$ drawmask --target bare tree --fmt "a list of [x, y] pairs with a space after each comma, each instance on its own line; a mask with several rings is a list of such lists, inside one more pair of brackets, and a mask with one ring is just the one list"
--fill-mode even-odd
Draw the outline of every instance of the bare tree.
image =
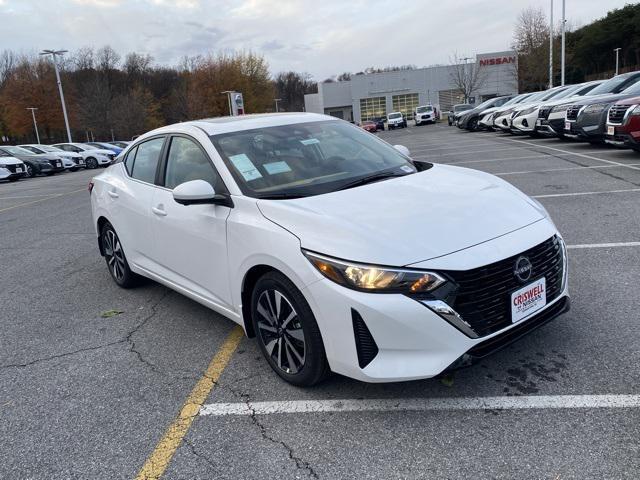
[[519, 14], [514, 32], [512, 48], [518, 53], [518, 64], [514, 66], [514, 75], [518, 77], [520, 91], [524, 92], [543, 89], [547, 87], [549, 80], [548, 75], [549, 35], [549, 26], [545, 12], [539, 7], [528, 7]]
[[467, 103], [469, 98], [485, 84], [487, 76], [485, 68], [479, 62], [467, 63], [470, 57], [461, 57], [455, 51], [451, 59], [450, 72], [451, 81], [464, 97]]

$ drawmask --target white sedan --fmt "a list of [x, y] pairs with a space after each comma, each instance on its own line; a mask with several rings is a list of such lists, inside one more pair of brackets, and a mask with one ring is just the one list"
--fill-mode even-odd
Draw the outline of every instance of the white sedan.
[[113, 151], [105, 149], [100, 149], [90, 145], [79, 143], [59, 143], [52, 146], [68, 152], [79, 153], [83, 158], [87, 168], [92, 169], [96, 168], [100, 166], [105, 167], [111, 164], [112, 160], [117, 156]]
[[93, 225], [111, 277], [120, 287], [132, 287], [140, 276], [152, 278], [242, 325], [248, 336], [255, 337], [266, 359], [276, 373], [293, 384], [307, 386], [320, 381], [331, 371], [371, 383], [426, 378], [484, 357], [569, 309], [566, 250], [561, 236], [543, 206], [503, 180], [481, 171], [410, 160], [406, 147], [391, 145], [344, 121], [318, 114], [293, 113], [221, 118], [181, 123], [154, 130], [136, 139], [122, 159], [94, 178], [90, 184]]

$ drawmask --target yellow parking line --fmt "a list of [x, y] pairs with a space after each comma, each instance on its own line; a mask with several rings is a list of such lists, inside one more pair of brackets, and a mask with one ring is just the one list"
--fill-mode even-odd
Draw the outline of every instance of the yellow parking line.
[[155, 480], [161, 478], [177, 449], [181, 444], [191, 425], [232, 356], [244, 335], [244, 330], [239, 326], [235, 326], [213, 358], [204, 374], [196, 384], [185, 401], [178, 415], [166, 431], [152, 453], [148, 458], [136, 477], [136, 480]]
[[65, 196], [82, 191], [87, 191], [86, 187], [81, 189], [75, 190], [69, 192], [58, 194], [53, 194], [45, 198], [28, 202], [23, 203], [0, 209], [0, 213], [17, 208], [31, 205], [49, 200], [60, 197]]

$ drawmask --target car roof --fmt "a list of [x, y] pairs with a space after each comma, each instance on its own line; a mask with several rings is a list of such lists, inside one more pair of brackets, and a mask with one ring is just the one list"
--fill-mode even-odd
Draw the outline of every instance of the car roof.
[[301, 112], [289, 112], [285, 113], [252, 114], [237, 116], [229, 116], [203, 119], [184, 122], [171, 125], [157, 129], [142, 136], [146, 137], [152, 134], [168, 133], [185, 126], [193, 126], [199, 128], [209, 135], [213, 135], [232, 132], [277, 126], [331, 120], [340, 120], [335, 117], [321, 114]]

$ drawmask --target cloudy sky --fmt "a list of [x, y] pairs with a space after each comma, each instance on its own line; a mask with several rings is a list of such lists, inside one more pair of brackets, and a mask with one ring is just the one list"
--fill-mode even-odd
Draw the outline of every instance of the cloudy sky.
[[[0, 0], [0, 47], [29, 53], [45, 48], [63, 48], [71, 50], [84, 46], [97, 47], [108, 44], [122, 54], [132, 51], [149, 54], [160, 64], [175, 64], [183, 55], [196, 55], [219, 50], [251, 50], [262, 53], [268, 60], [272, 72], [291, 70], [308, 72], [319, 80], [344, 71], [358, 71], [370, 66], [412, 64], [423, 66], [448, 62], [454, 50], [463, 56], [507, 49], [510, 45], [514, 23], [519, 12], [530, 5], [541, 6], [548, 12], [549, 0], [268, 0]], [[605, 15], [607, 10], [622, 6], [630, 0], [567, 0], [567, 19], [574, 25], [581, 25]], [[555, 17], [560, 18], [561, 0], [555, 0]]]

